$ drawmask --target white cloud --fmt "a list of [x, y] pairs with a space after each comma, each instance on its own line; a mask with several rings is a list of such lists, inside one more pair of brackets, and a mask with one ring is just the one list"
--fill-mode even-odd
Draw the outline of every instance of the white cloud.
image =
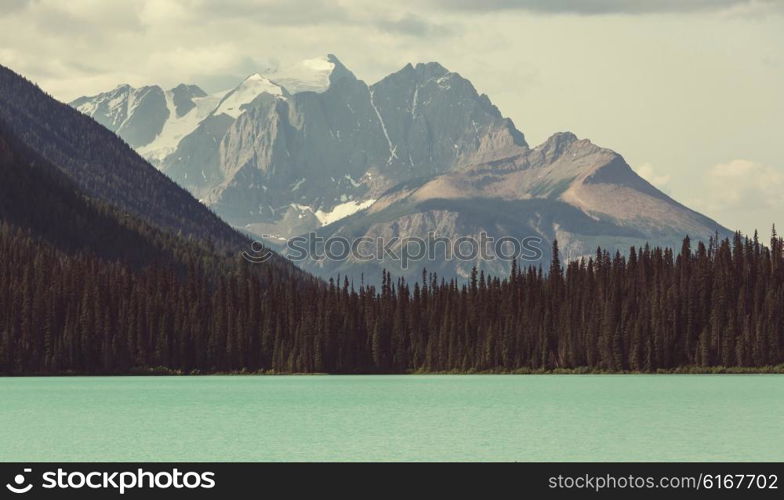
[[749, 234], [756, 229], [765, 232], [772, 223], [784, 224], [784, 169], [774, 167], [750, 160], [737, 159], [729, 162], [715, 165], [706, 172], [701, 186], [694, 186], [692, 191], [698, 193], [690, 200], [686, 200], [688, 205], [711, 216], [732, 229], [740, 229]]
[[148, 57], [146, 63], [150, 70], [156, 74], [160, 74], [166, 71], [176, 74], [185, 75], [193, 75], [207, 68], [216, 73], [232, 71], [243, 63], [243, 54], [234, 43], [229, 41], [207, 46], [189, 48], [181, 47], [173, 47], [151, 52]]
[[179, 1], [163, 0], [149, 0], [144, 4], [139, 13], [139, 17], [142, 23], [149, 26], [153, 26], [158, 23], [182, 22], [190, 17], [188, 7]]
[[738, 159], [726, 163], [718, 164], [709, 169], [705, 178], [704, 205], [713, 209], [746, 209], [761, 208], [784, 209], [784, 172], [773, 167], [748, 160]]
[[655, 171], [653, 166], [649, 163], [645, 163], [635, 169], [635, 170], [638, 175], [659, 189], [663, 189], [671, 181], [671, 175], [667, 174], [657, 174]]
[[417, 12], [416, 4], [378, 4], [361, 0], [116, 0], [109, 2], [102, 0], [0, 0], [0, 63], [28, 77], [63, 101], [103, 91], [122, 83], [173, 86], [183, 82], [200, 84], [213, 91], [257, 71], [266, 70], [272, 60], [289, 62], [335, 53], [359, 76], [372, 80], [403, 66], [411, 58], [400, 54], [401, 50], [417, 53], [423, 40], [427, 43], [448, 38], [454, 33], [450, 24], [431, 12]]

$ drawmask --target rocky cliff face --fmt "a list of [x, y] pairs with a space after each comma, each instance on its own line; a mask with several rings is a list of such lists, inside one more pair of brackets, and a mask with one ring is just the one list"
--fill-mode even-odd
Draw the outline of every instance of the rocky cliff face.
[[370, 87], [374, 106], [383, 124], [389, 148], [388, 164], [397, 164], [421, 175], [435, 174], [496, 157], [527, 147], [523, 136], [509, 119], [503, 117], [486, 95], [479, 95], [469, 81], [436, 63], [408, 65]]

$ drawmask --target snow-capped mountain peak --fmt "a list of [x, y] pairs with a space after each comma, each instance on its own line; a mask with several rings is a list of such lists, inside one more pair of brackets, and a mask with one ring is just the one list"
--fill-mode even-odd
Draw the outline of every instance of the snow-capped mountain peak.
[[281, 98], [285, 97], [288, 93], [283, 87], [258, 73], [255, 73], [249, 76], [234, 89], [224, 96], [220, 103], [214, 112], [215, 115], [226, 114], [234, 118], [238, 118], [243, 111], [243, 107], [251, 102], [259, 95], [265, 93]]
[[269, 76], [293, 94], [307, 91], [320, 93], [326, 91], [330, 86], [333, 80], [333, 74], [342, 73], [351, 74], [333, 53], [322, 57], [306, 59], [291, 65], [285, 66], [273, 72]]

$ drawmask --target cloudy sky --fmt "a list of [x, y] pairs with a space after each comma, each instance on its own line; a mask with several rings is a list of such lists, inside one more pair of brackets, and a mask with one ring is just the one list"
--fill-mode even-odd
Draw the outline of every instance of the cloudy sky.
[[542, 142], [555, 131], [567, 130], [622, 153], [635, 170], [676, 199], [734, 229], [750, 232], [757, 228], [767, 237], [771, 223], [784, 224], [784, 125], [784, 0], [397, 0], [393, 1], [339, 0], [0, 0], [0, 62], [33, 80], [62, 101], [111, 89], [120, 83], [176, 85], [181, 82], [197, 83], [210, 92], [226, 88], [251, 73], [332, 52], [359, 77], [371, 83], [410, 62], [437, 61], [468, 78], [517, 124], [532, 145]]

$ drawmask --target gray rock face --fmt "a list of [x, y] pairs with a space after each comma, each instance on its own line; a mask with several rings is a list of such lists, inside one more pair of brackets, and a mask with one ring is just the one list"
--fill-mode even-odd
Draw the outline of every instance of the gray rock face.
[[458, 74], [450, 72], [438, 63], [408, 65], [370, 87], [375, 109], [384, 123], [385, 136], [388, 140], [389, 149], [388, 164], [395, 164], [421, 175], [435, 174], [472, 163], [483, 157], [500, 155], [516, 149], [528, 147], [522, 133], [517, 130], [509, 119], [505, 119], [485, 95], [478, 95], [472, 84]]
[[183, 138], [178, 144], [174, 152], [166, 157], [160, 162], [159, 167], [171, 178], [194, 194], [197, 198], [202, 199], [210, 189], [222, 181], [224, 177], [219, 168], [219, 148], [220, 142], [233, 122], [232, 118], [224, 114], [211, 116], [200, 122], [194, 131]]
[[285, 97], [263, 94], [252, 101], [228, 129], [219, 146], [219, 164], [224, 180], [207, 195], [206, 201], [219, 215], [246, 230], [289, 237], [305, 229], [314, 229], [337, 212], [348, 212], [376, 197], [391, 186], [411, 178], [446, 171], [484, 157], [526, 148], [524, 138], [485, 96], [478, 95], [471, 83], [437, 64], [409, 66], [370, 87], [359, 80], [332, 55], [325, 59], [333, 65], [327, 88], [320, 92], [302, 91]]
[[173, 102], [176, 111], [176, 115], [178, 118], [184, 116], [196, 106], [193, 100], [194, 98], [205, 97], [208, 95], [197, 86], [181, 84], [171, 90]]
[[380, 159], [387, 150], [380, 123], [373, 111], [367, 86], [342, 66], [335, 58], [335, 69], [331, 74], [329, 87], [323, 92], [305, 91], [286, 98], [264, 94], [256, 98], [228, 129], [219, 146], [219, 167], [225, 180], [211, 192], [206, 202], [222, 216], [240, 227], [255, 223], [272, 223], [284, 219], [294, 204], [310, 208], [313, 212], [330, 209], [340, 203], [355, 199], [368, 191], [358, 182], [372, 166], [383, 164]]
[[138, 147], [150, 142], [159, 134], [170, 114], [167, 107], [163, 91], [157, 86], [144, 87], [138, 91], [127, 118], [117, 130], [118, 135], [125, 138], [126, 142], [133, 147]]

